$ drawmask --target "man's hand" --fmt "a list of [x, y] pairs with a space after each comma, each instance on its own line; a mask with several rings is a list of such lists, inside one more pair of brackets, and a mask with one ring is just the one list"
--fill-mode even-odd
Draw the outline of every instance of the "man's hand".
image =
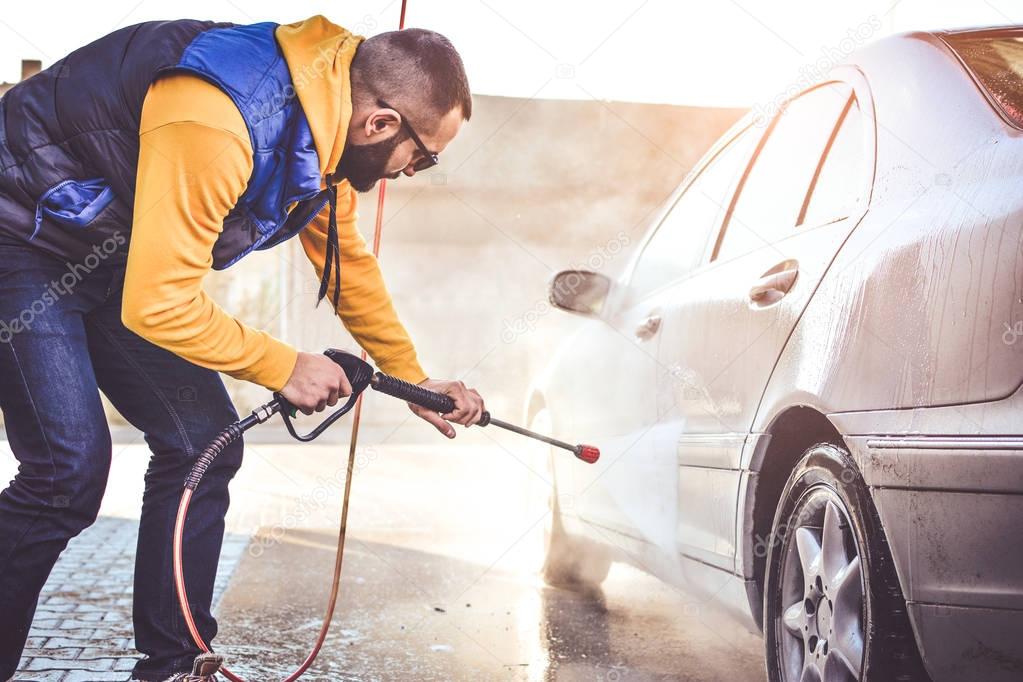
[[415, 414], [433, 425], [443, 434], [449, 438], [455, 438], [455, 429], [447, 422], [454, 422], [467, 426], [477, 423], [485, 409], [483, 399], [476, 390], [467, 388], [463, 382], [427, 379], [418, 384], [424, 388], [447, 395], [455, 402], [455, 408], [452, 412], [442, 415], [423, 407], [409, 403], [409, 407]]
[[280, 394], [293, 405], [307, 415], [324, 410], [326, 406], [335, 406], [340, 397], [351, 395], [352, 388], [342, 368], [332, 360], [323, 354], [299, 352], [295, 367], [286, 385], [281, 389]]

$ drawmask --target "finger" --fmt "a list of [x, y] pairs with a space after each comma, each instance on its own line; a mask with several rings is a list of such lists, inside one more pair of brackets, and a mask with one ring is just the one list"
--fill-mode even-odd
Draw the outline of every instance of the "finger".
[[331, 407], [335, 406], [339, 400], [339, 392], [336, 390], [332, 390], [329, 395], [327, 401], [327, 405]]
[[442, 416], [448, 421], [463, 425], [467, 425], [469, 419], [471, 419], [472, 413], [469, 405], [464, 401], [456, 401], [456, 409]]
[[416, 414], [426, 421], [432, 424], [443, 434], [449, 438], [454, 438], [456, 434], [454, 428], [437, 413], [426, 409], [417, 409], [418, 405], [412, 408]]
[[318, 402], [315, 409], [316, 412], [320, 412], [324, 410], [326, 406], [327, 400], [326, 398], [319, 401]]
[[343, 371], [341, 371], [339, 379], [339, 395], [344, 396], [348, 396], [352, 394], [353, 390], [351, 385], [347, 377]]
[[453, 421], [462, 425], [468, 425], [473, 415], [473, 405], [468, 392], [464, 385], [459, 382], [452, 388], [452, 397], [455, 401], [456, 409], [446, 417], [449, 421]]
[[482, 417], [483, 411], [482, 400], [475, 400], [474, 403], [475, 408], [473, 412], [472, 418], [469, 425], [473, 425], [478, 423]]
[[478, 420], [481, 413], [475, 400], [470, 397], [467, 401], [466, 408], [466, 416], [462, 422], [464, 426], [471, 426]]
[[477, 403], [469, 396], [467, 396], [465, 406], [465, 414], [461, 422], [464, 426], [469, 426], [479, 419], [480, 412]]
[[451, 411], [440, 414], [445, 420], [457, 422], [461, 415], [463, 408], [461, 400], [452, 391], [446, 394], [453, 399], [452, 400], [454, 406]]
[[479, 393], [474, 389], [469, 389], [470, 399], [474, 406], [474, 415], [471, 423], [473, 424], [478, 423], [484, 410], [484, 405], [483, 400]]

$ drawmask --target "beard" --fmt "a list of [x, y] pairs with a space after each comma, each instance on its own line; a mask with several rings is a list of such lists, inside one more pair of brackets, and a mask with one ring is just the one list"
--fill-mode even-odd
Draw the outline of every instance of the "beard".
[[352, 187], [358, 192], [369, 192], [379, 180], [384, 178], [395, 179], [400, 175], [400, 171], [392, 173], [387, 173], [387, 165], [395, 148], [405, 139], [404, 131], [399, 131], [390, 138], [373, 144], [363, 145], [350, 145], [346, 147], [335, 171], [335, 175], [340, 178], [347, 179]]

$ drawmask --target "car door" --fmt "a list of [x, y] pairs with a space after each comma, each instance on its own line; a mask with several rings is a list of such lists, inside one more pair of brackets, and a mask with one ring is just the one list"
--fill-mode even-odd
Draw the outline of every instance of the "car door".
[[550, 460], [557, 487], [560, 512], [567, 517], [577, 517], [596, 527], [581, 529], [601, 539], [613, 542], [600, 528], [620, 530], [628, 527], [620, 521], [628, 516], [627, 505], [619, 509], [620, 501], [610, 495], [622, 460], [635, 450], [644, 448], [644, 441], [656, 419], [656, 335], [634, 332], [645, 325], [649, 307], [641, 300], [629, 305], [616, 305], [610, 300], [608, 313], [579, 327], [561, 346], [551, 365], [555, 369], [545, 381], [545, 395], [552, 412], [554, 434], [571, 434], [572, 438], [598, 447], [602, 453], [597, 463], [586, 465], [569, 456], [556, 456]]
[[[677, 461], [678, 508], [677, 539], [681, 556], [733, 572], [735, 559], [736, 500], [741, 477], [740, 458], [757, 408], [773, 368], [788, 337], [837, 250], [864, 213], [872, 168], [872, 130], [849, 83], [834, 81], [812, 88], [794, 99], [771, 122], [739, 182], [705, 266], [667, 293], [662, 302], [663, 327], [658, 360], [668, 371], [659, 374], [658, 409], [668, 434], [665, 439]], [[841, 155], [847, 161], [841, 165], [825, 163]]]
[[573, 363], [587, 368], [589, 378], [579, 375], [571, 386], [582, 395], [605, 396], [596, 408], [590, 404], [578, 433], [596, 433], [603, 456], [595, 467], [573, 467], [577, 492], [576, 504], [584, 519], [669, 550], [674, 557], [675, 520], [677, 515], [677, 458], [661, 441], [665, 435], [657, 408], [658, 375], [664, 372], [657, 351], [665, 291], [704, 262], [709, 247], [725, 213], [726, 201], [750, 154], [760, 131], [750, 128], [728, 138], [673, 199], [626, 276], [627, 286], [619, 287], [619, 302], [604, 328], [586, 332], [585, 347], [601, 349], [591, 358], [589, 350], [573, 349]]

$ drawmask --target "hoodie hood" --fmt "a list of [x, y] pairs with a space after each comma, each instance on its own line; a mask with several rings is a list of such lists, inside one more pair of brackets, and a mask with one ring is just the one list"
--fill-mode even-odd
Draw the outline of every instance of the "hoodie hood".
[[357, 49], [364, 38], [328, 21], [325, 17], [318, 15], [303, 21], [281, 25], [276, 30], [275, 35], [289, 69], [298, 99], [306, 115], [320, 163], [320, 174], [324, 177], [336, 168], [343, 153], [352, 112], [352, 100], [350, 68]]

